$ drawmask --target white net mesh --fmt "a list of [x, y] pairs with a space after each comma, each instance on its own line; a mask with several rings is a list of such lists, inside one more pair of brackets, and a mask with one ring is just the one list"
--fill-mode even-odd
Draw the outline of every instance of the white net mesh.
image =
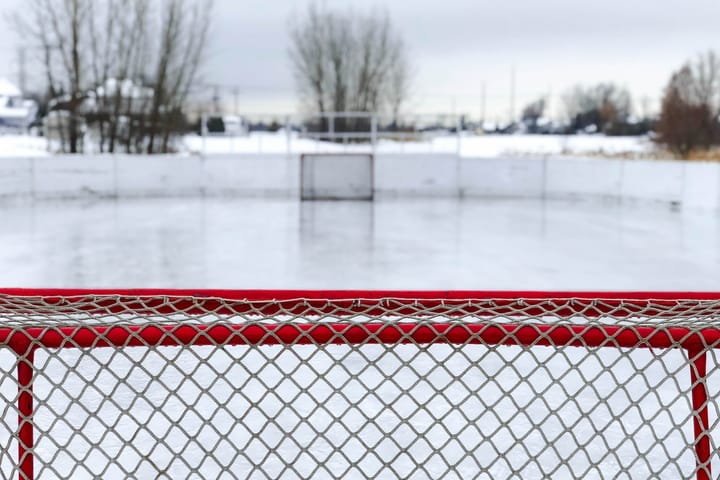
[[4, 478], [579, 478], [711, 478], [711, 468], [718, 469], [714, 434], [718, 425], [716, 351], [720, 338], [716, 324], [720, 300], [709, 298], [619, 298], [418, 293], [414, 294], [253, 292], [78, 294], [16, 292], [0, 296], [0, 336], [6, 348], [1, 352], [0, 391], [5, 405], [0, 423], [0, 470]]

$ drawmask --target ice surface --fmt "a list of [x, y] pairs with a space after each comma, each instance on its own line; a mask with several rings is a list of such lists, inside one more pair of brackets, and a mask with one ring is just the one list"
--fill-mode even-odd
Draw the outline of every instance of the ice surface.
[[92, 287], [285, 288], [509, 289], [636, 290], [716, 290], [720, 284], [720, 219], [715, 212], [682, 211], [659, 205], [588, 202], [409, 200], [366, 202], [308, 202], [265, 200], [198, 199], [180, 199], [47, 203], [0, 207], [0, 285], [8, 287]]
[[[598, 478], [604, 474], [640, 478], [679, 478], [694, 469], [687, 361], [682, 352], [639, 350], [623, 356], [618, 350], [489, 348], [408, 345], [400, 347], [295, 347], [282, 358], [280, 348], [97, 349], [38, 352], [35, 386], [37, 450], [36, 469], [43, 478], [136, 477], [140, 478], [239, 477], [262, 476], [257, 465], [270, 476], [322, 476], [363, 477], [346, 465], [365, 451], [358, 438], [372, 447], [356, 466], [378, 478], [436, 477], [448, 467], [432, 450], [459, 461], [457, 472], [468, 479], [483, 471], [488, 478], [544, 476]], [[720, 282], [720, 218], [715, 213], [674, 210], [660, 205], [584, 202], [413, 200], [366, 202], [200, 199], [45, 202], [0, 207], [0, 285], [10, 287], [82, 287], [507, 289], [638, 290], [716, 290]], [[0, 442], [8, 453], [17, 449], [12, 436], [18, 417], [12, 407], [17, 395], [12, 354], [1, 352], [0, 394], [7, 405], [0, 423]], [[0, 457], [1, 473], [10, 477], [14, 452]], [[279, 368], [290, 373], [280, 384]], [[349, 379], [354, 374], [371, 389]], [[379, 471], [381, 462], [394, 467]]]

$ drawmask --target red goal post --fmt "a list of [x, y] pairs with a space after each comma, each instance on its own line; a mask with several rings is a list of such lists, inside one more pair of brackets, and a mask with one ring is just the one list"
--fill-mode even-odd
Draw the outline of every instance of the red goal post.
[[257, 474], [303, 478], [320, 475], [361, 478], [404, 477], [618, 477], [712, 478], [718, 422], [718, 364], [720, 293], [664, 293], [411, 291], [62, 290], [7, 289], [0, 292], [0, 338], [14, 368], [1, 368], [0, 391], [6, 405], [0, 423], [0, 438], [4, 452], [17, 451], [17, 457], [0, 459], [2, 477], [40, 478], [44, 476], [229, 477], [245, 478]]

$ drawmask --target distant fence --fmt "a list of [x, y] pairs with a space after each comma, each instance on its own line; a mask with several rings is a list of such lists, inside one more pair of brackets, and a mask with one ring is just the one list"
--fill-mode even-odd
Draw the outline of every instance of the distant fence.
[[[454, 114], [425, 114], [393, 116], [383, 113], [351, 112], [327, 112], [296, 115], [247, 114], [242, 117], [244, 135], [211, 133], [204, 127], [198, 137], [184, 139], [187, 147], [199, 154], [231, 153], [301, 153], [310, 150], [314, 152], [375, 152], [380, 145], [387, 151], [389, 143], [395, 143], [389, 149], [398, 152], [410, 151], [455, 153], [459, 152], [463, 132], [475, 132], [475, 126], [465, 122], [465, 116]], [[203, 116], [203, 126], [212, 117]]]
[[[590, 158], [467, 158], [445, 153], [403, 155], [384, 153], [375, 156], [375, 198], [413, 196], [440, 197], [581, 199], [596, 198], [626, 201], [639, 200], [662, 202], [694, 208], [720, 209], [720, 163]], [[214, 196], [271, 196], [299, 198], [300, 166], [299, 154], [227, 154], [203, 156], [162, 156], [90, 155], [0, 159], [0, 198], [5, 200], [27, 198], [34, 199], [111, 197]]]

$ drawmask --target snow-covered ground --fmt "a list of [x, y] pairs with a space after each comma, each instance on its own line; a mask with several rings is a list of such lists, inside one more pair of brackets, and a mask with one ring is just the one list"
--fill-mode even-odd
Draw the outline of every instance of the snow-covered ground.
[[[550, 135], [477, 135], [463, 134], [462, 136], [452, 135], [441, 136], [421, 141], [407, 141], [379, 140], [376, 151], [387, 153], [419, 153], [438, 152], [455, 153], [459, 151], [462, 156], [474, 156], [489, 157], [513, 155], [560, 155], [564, 154], [599, 155], [637, 155], [649, 153], [654, 147], [651, 141], [644, 137], [608, 137], [600, 135], [574, 135], [570, 136]], [[183, 149], [191, 152], [211, 154], [230, 153], [283, 153], [287, 152], [300, 153], [356, 151], [368, 151], [369, 145], [335, 144], [327, 142], [320, 142], [305, 138], [299, 138], [294, 132], [290, 137], [281, 131], [276, 133], [257, 133], [244, 137], [233, 137], [211, 136], [205, 138], [195, 135], [185, 136]]]
[[466, 156], [493, 156], [516, 155], [561, 155], [565, 154], [588, 155], [618, 155], [622, 154], [635, 155], [648, 153], [655, 147], [647, 137], [610, 137], [595, 135], [573, 135], [569, 136], [553, 135], [486, 135], [463, 138], [461, 142], [461, 155]]
[[[464, 156], [491, 157], [513, 155], [609, 155], [613, 156], [622, 155], [634, 156], [649, 154], [654, 147], [651, 141], [644, 137], [607, 137], [599, 135], [575, 135], [571, 136], [549, 135], [479, 135], [463, 134], [461, 138], [455, 135], [440, 136], [422, 141], [406, 141], [380, 140], [376, 151], [388, 153], [458, 153]], [[368, 151], [369, 145], [345, 145], [300, 138], [294, 132], [290, 137], [281, 131], [276, 133], [255, 132], [249, 136], [234, 137], [189, 135], [184, 137], [179, 147], [180, 153], [214, 154], [237, 153], [294, 153]], [[0, 157], [49, 156], [47, 140], [40, 136], [0, 134]]]
[[0, 134], [0, 157], [32, 157], [49, 155], [47, 140], [41, 137], [27, 135], [9, 134]]

